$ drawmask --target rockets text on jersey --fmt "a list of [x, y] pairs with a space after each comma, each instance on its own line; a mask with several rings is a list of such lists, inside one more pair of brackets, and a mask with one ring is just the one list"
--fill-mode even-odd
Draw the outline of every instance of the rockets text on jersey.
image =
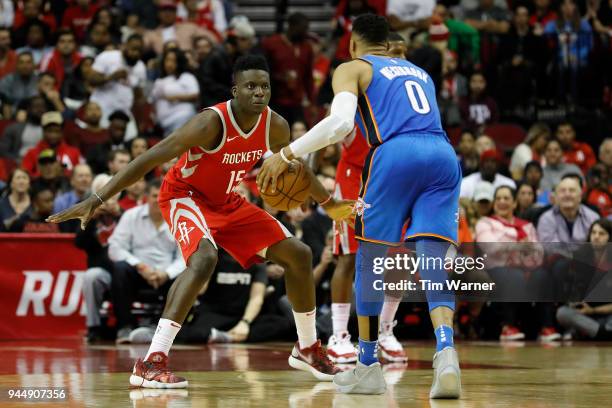
[[272, 111], [268, 106], [260, 115], [254, 127], [246, 134], [237, 123], [232, 113], [231, 100], [208, 108], [216, 112], [222, 121], [223, 134], [220, 144], [213, 150], [207, 150], [201, 147], [193, 147], [183, 154], [179, 160], [167, 174], [164, 181], [172, 188], [195, 193], [209, 204], [216, 205], [222, 205], [231, 201], [233, 197], [233, 189], [240, 183], [242, 179], [255, 165], [269, 148], [269, 134]]

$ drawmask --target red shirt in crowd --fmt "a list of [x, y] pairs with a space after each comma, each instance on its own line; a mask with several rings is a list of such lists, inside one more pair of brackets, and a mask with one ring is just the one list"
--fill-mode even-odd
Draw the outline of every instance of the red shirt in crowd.
[[586, 199], [587, 203], [593, 205], [597, 207], [602, 217], [606, 217], [612, 213], [612, 195], [608, 192], [597, 189], [592, 189], [589, 193]]
[[100, 129], [96, 131], [89, 129], [84, 126], [80, 126], [77, 119], [77, 122], [71, 121], [66, 121], [63, 131], [65, 139], [67, 143], [78, 148], [83, 156], [86, 156], [95, 145], [107, 143], [110, 139], [110, 135], [107, 129]]
[[61, 26], [64, 27], [69, 28], [74, 32], [78, 42], [82, 43], [86, 36], [87, 29], [94, 15], [98, 11], [98, 6], [95, 4], [91, 4], [85, 9], [78, 5], [74, 4], [66, 9], [63, 15]]
[[69, 175], [75, 165], [84, 162], [78, 149], [69, 145], [63, 141], [56, 146], [52, 148], [45, 140], [41, 140], [38, 144], [26, 152], [22, 162], [22, 167], [34, 178], [39, 177], [38, 166], [38, 157], [41, 152], [46, 149], [54, 149], [56, 153], [57, 159], [65, 168], [67, 175]]
[[4, 60], [0, 60], [0, 78], [1, 78], [15, 71], [17, 59], [17, 55], [15, 51], [11, 49], [9, 49], [6, 54]]
[[555, 11], [549, 10], [545, 15], [539, 16], [535, 13], [531, 15], [529, 21], [529, 25], [532, 27], [536, 25], [536, 23], [538, 23], [543, 27], [547, 25], [550, 21], [553, 21], [557, 19], [557, 15]]
[[273, 91], [272, 95], [273, 103], [277, 105], [294, 107], [301, 106], [305, 96], [312, 101], [313, 91], [313, 68], [314, 56], [310, 43], [305, 40], [296, 44], [290, 42], [286, 35], [282, 34], [276, 34], [263, 39], [262, 43], [262, 47], [270, 64], [272, 87]]
[[[55, 32], [57, 28], [57, 24], [54, 15], [50, 14], [43, 14], [39, 15], [38, 19], [46, 24], [49, 28], [51, 32]], [[23, 9], [17, 9], [15, 12], [12, 29], [16, 30], [26, 23], [26, 20], [23, 13]]]
[[331, 61], [325, 54], [321, 53], [321, 54], [317, 56], [314, 62], [313, 67], [314, 96], [318, 95], [319, 90], [324, 83], [328, 75], [330, 68]]
[[586, 143], [582, 142], [574, 141], [572, 147], [569, 149], [564, 151], [564, 161], [567, 163], [575, 164], [581, 169], [582, 173], [586, 175], [588, 171], [592, 166], [596, 164], [597, 160], [595, 155], [590, 145]]
[[[55, 49], [54, 51], [44, 56], [40, 64], [40, 72], [49, 72], [53, 74], [56, 80], [57, 87], [61, 89], [65, 76], [65, 64], [63, 59], [59, 52]], [[71, 59], [71, 64], [74, 70], [75, 69], [83, 57], [77, 52], [73, 52]]]
[[146, 201], [146, 196], [144, 196], [140, 199], [139, 200], [135, 200], [127, 195], [126, 196], [119, 200], [118, 203], [122, 211], [126, 211], [137, 206], [144, 204]]

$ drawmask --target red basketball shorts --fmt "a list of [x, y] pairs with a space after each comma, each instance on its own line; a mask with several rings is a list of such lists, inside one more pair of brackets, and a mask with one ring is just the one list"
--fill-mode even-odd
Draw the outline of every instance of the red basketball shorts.
[[[359, 193], [361, 181], [361, 167], [344, 164], [339, 164], [336, 175], [336, 182], [334, 198], [341, 199], [357, 200]], [[355, 232], [353, 227], [349, 226], [346, 222], [342, 222], [341, 232], [334, 221], [334, 246], [333, 251], [335, 255], [355, 254], [359, 245], [355, 237]]]
[[189, 195], [182, 191], [176, 191], [176, 194], [164, 194], [173, 198], [167, 199], [159, 203], [161, 211], [165, 220], [168, 224], [187, 265], [190, 256], [197, 250], [201, 239], [208, 239], [215, 247], [220, 246], [225, 250], [245, 268], [263, 260], [267, 248], [293, 235], [277, 220], [265, 211], [243, 199], [237, 197], [229, 206], [211, 206], [203, 200], [197, 198], [195, 194]]

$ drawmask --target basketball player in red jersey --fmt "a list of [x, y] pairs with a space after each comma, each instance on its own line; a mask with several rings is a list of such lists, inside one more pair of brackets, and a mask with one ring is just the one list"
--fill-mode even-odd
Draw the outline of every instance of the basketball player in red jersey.
[[[336, 232], [334, 236], [334, 255], [339, 256], [331, 283], [332, 313], [333, 334], [329, 339], [327, 346], [328, 357], [335, 363], [352, 363], [358, 360], [358, 350], [352, 345], [348, 328], [348, 322], [350, 314], [355, 265], [355, 256], [358, 246], [353, 227], [344, 222], [341, 228], [334, 228]], [[336, 178], [335, 198], [357, 200], [361, 185], [361, 176], [366, 156], [369, 151], [369, 147], [359, 128], [355, 126], [355, 131], [342, 141], [341, 157], [337, 165]], [[396, 324], [394, 317], [399, 306], [399, 300], [390, 297], [385, 299], [380, 319], [379, 352], [383, 361], [400, 363], [407, 361], [407, 356], [402, 346], [393, 334], [393, 329]], [[407, 47], [402, 37], [396, 33], [391, 33], [389, 37], [389, 48], [388, 53], [390, 57], [404, 59]]]
[[[147, 355], [136, 362], [130, 380], [130, 385], [151, 388], [185, 388], [188, 381], [175, 375], [167, 369], [168, 354], [174, 339], [199, 292], [213, 272], [217, 259], [217, 246], [221, 246], [246, 268], [253, 263], [267, 258], [285, 268], [287, 294], [292, 304], [299, 339], [288, 360], [292, 367], [311, 372], [317, 379], [330, 381], [339, 370], [330, 361], [316, 336], [315, 321], [315, 289], [311, 267], [311, 250], [293, 236], [272, 216], [246, 201], [233, 191], [243, 176], [251, 170], [267, 150], [277, 152], [289, 143], [290, 133], [287, 122], [267, 106], [270, 98], [270, 79], [267, 64], [262, 57], [246, 56], [239, 59], [234, 66], [233, 99], [204, 110], [181, 128], [130, 163], [95, 195], [61, 213], [49, 217], [48, 221], [57, 223], [70, 219], [80, 219], [83, 228], [96, 210], [105, 200], [121, 191], [157, 166], [179, 156], [179, 160], [166, 176], [160, 192], [159, 202], [163, 215], [181, 250], [187, 266], [186, 270], [178, 276], [169, 291], [166, 305]], [[340, 220], [351, 215], [353, 202], [334, 200], [311, 173], [311, 197], [322, 205], [330, 217]]]

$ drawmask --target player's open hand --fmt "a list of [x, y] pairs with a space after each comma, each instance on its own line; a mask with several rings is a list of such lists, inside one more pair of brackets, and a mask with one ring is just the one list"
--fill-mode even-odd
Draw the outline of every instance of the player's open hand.
[[46, 219], [46, 222], [55, 223], [59, 223], [73, 219], [79, 219], [81, 222], [81, 229], [84, 230], [87, 224], [92, 217], [100, 202], [94, 197], [89, 197], [89, 198], [65, 210], [50, 216]]
[[275, 153], [265, 160], [258, 174], [256, 179], [259, 190], [262, 192], [268, 191], [268, 187], [270, 188], [270, 192], [273, 193], [276, 191], [277, 178], [288, 169], [289, 165], [284, 161], [279, 153]]
[[338, 224], [344, 221], [350, 225], [354, 225], [354, 214], [353, 209], [355, 204], [355, 200], [338, 200], [332, 199], [327, 203], [323, 207], [328, 216], [334, 220]]

